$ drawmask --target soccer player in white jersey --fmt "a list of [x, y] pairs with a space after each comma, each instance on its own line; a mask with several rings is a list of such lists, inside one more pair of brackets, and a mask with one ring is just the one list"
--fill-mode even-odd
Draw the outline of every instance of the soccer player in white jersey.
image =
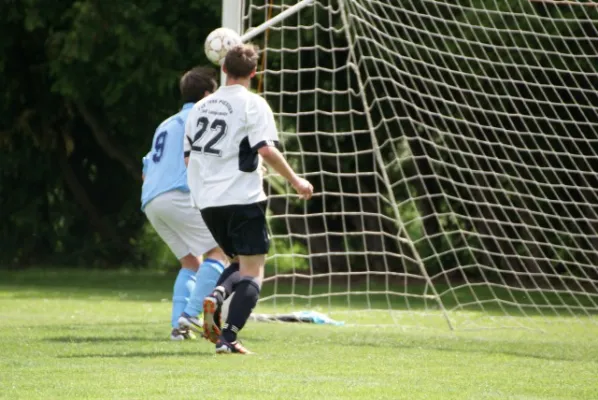
[[[184, 104], [181, 111], [162, 122], [155, 131], [151, 149], [143, 159], [142, 209], [158, 234], [180, 261], [181, 267], [173, 287], [173, 299], [171, 320], [172, 328], [170, 338], [175, 341], [194, 338], [190, 328], [201, 333], [203, 328], [197, 317], [203, 309], [203, 300], [213, 289], [228, 260], [208, 230], [198, 210], [192, 206], [187, 183], [187, 174], [183, 149], [184, 127], [189, 112], [195, 103], [214, 91], [217, 86], [213, 69], [199, 67], [186, 72], [180, 80], [180, 90]], [[185, 326], [179, 326], [179, 317], [185, 312], [187, 317]], [[205, 260], [201, 261], [205, 252]]]
[[[227, 77], [227, 85], [196, 104], [190, 112], [185, 131], [186, 138], [185, 150], [189, 152], [188, 169], [188, 181], [194, 203], [200, 208], [203, 218], [219, 245], [229, 257], [238, 257], [240, 265], [238, 282], [230, 283], [235, 274], [226, 279], [220, 279], [213, 293], [204, 300], [204, 336], [216, 344], [216, 353], [250, 353], [237, 340], [237, 334], [243, 328], [258, 300], [265, 261], [270, 245], [265, 216], [266, 195], [263, 189], [263, 180], [260, 165], [262, 159], [289, 182], [304, 199], [312, 198], [313, 186], [295, 173], [277, 149], [278, 137], [272, 110], [264, 99], [249, 90], [251, 78], [255, 75], [258, 55], [254, 47], [250, 45], [241, 45], [230, 49], [224, 60], [223, 71]], [[221, 330], [218, 312], [223, 302], [234, 291], [235, 295], [230, 302], [228, 317]]]

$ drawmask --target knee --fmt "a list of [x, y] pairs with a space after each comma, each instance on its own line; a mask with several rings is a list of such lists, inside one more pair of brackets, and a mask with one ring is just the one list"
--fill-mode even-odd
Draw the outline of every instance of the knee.
[[228, 258], [224, 252], [220, 247], [216, 247], [216, 248], [210, 250], [205, 254], [205, 258], [208, 258], [213, 259], [219, 261], [224, 265], [226, 266], [229, 262]]
[[181, 267], [195, 271], [197, 271], [199, 267], [201, 260], [202, 259], [191, 254], [189, 254], [180, 259]]
[[240, 256], [240, 271], [242, 276], [250, 276], [256, 278], [260, 281], [263, 279], [264, 273], [265, 255], [255, 255], [251, 256]]

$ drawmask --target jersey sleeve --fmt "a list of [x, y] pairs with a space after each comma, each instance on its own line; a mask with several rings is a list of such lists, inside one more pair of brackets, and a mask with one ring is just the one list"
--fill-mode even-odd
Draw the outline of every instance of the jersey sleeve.
[[191, 119], [192, 121], [193, 113], [192, 114], [191, 112], [186, 121], [184, 129], [183, 141], [184, 141], [183, 145], [184, 157], [189, 157], [191, 151], [193, 131]]
[[256, 96], [247, 109], [247, 115], [248, 137], [249, 143], [252, 150], [256, 151], [260, 148], [266, 146], [278, 146], [279, 140], [273, 113], [268, 103], [263, 98]]
[[147, 175], [147, 171], [149, 162], [149, 156], [151, 152], [150, 150], [147, 155], [142, 158], [142, 174], [143, 176]]

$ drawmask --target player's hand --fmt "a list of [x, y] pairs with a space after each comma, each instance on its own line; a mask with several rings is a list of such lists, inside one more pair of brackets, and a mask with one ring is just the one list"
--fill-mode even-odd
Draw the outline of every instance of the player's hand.
[[302, 199], [308, 200], [312, 197], [313, 193], [313, 187], [311, 183], [305, 179], [301, 178], [298, 177], [296, 181], [292, 183], [292, 185]]

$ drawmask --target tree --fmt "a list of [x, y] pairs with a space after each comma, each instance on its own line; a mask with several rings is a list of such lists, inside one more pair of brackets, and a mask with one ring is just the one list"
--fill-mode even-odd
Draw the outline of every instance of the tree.
[[1, 158], [0, 205], [3, 214], [0, 241], [3, 245], [0, 263], [27, 264], [37, 262], [57, 262], [71, 264], [83, 262], [116, 263], [137, 261], [133, 244], [143, 221], [139, 208], [141, 157], [147, 152], [155, 126], [180, 106], [177, 90], [177, 80], [181, 73], [194, 65], [207, 63], [202, 50], [203, 39], [218, 23], [219, 5], [209, 1], [196, 1], [177, 8], [170, 2], [158, 0], [144, 2], [142, 7], [132, 3], [62, 0], [52, 1], [29, 0], [3, 2], [0, 6], [0, 50], [0, 81], [7, 89], [1, 101], [2, 122], [0, 148], [7, 156]]

